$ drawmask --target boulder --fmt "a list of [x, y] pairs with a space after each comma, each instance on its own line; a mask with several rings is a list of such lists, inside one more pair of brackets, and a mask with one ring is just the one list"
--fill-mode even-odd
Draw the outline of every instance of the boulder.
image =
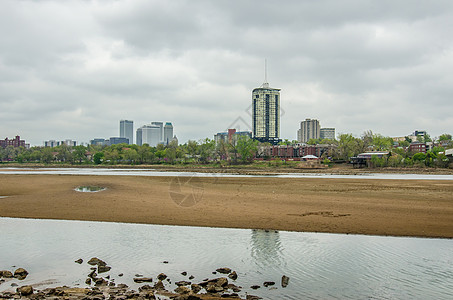
[[220, 268], [216, 269], [216, 271], [223, 274], [227, 274], [231, 273], [231, 269], [230, 268], [226, 268], [227, 267], [223, 268]]
[[218, 278], [216, 282], [216, 285], [224, 287], [222, 286], [224, 286], [228, 284], [228, 279], [224, 277], [220, 277], [222, 278]]
[[202, 287], [198, 284], [193, 284], [192, 283], [191, 288], [193, 292], [194, 293], [196, 294], [201, 291]]
[[263, 298], [257, 296], [251, 295], [247, 295], [246, 298], [246, 300], [258, 300]]
[[216, 293], [221, 292], [225, 289], [224, 288], [213, 283], [211, 283], [205, 288], [207, 292], [212, 293]]
[[178, 286], [186, 286], [191, 284], [191, 282], [185, 281], [179, 281], [174, 283]]
[[233, 280], [236, 280], [238, 276], [236, 272], [237, 271], [234, 271], [228, 275], [229, 278]]
[[253, 285], [249, 288], [255, 289], [259, 289], [261, 287], [258, 285]]
[[110, 271], [111, 267], [110, 266], [102, 265], [98, 265], [98, 273], [102, 273]]
[[87, 278], [85, 282], [88, 286], [89, 285], [91, 284], [91, 278]]
[[83, 259], [79, 258], [79, 259], [75, 261], [75, 263], [82, 264], [83, 263]]
[[21, 279], [19, 280], [25, 279], [28, 274], [29, 274], [26, 270], [22, 268], [17, 268], [19, 269], [16, 269], [14, 273], [14, 277]]
[[91, 265], [99, 265], [97, 266], [104, 265], [105, 267], [106, 263], [105, 262], [96, 257], [94, 257], [90, 259], [87, 263]]
[[167, 275], [163, 273], [160, 273], [157, 277], [158, 280], [165, 280], [167, 277]]
[[33, 287], [31, 286], [23, 286], [18, 288], [17, 287], [17, 292], [20, 293], [21, 296], [27, 296], [33, 294]]
[[162, 281], [160, 279], [156, 284], [155, 282], [154, 289], [157, 290], [165, 290], [165, 287]]
[[176, 293], [183, 294], [189, 294], [191, 291], [191, 289], [185, 286], [178, 286], [175, 290]]
[[189, 280], [191, 280], [195, 278], [192, 274], [189, 278]]
[[267, 281], [263, 283], [263, 286], [266, 287], [270, 286], [275, 285], [275, 282], [269, 281]]
[[6, 278], [11, 278], [13, 277], [13, 273], [11, 271], [5, 270], [3, 271], [1, 271], [3, 277]]
[[288, 277], [284, 275], [283, 274], [281, 281], [281, 286], [284, 288], [288, 286], [289, 282], [289, 277]]
[[187, 271], [186, 273], [185, 271], [181, 273], [181, 275], [186, 276], [187, 275]]

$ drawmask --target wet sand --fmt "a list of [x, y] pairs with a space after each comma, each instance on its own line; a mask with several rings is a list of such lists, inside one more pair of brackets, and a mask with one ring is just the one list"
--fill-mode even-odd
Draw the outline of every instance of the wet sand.
[[[453, 180], [390, 180], [368, 179], [286, 178], [214, 178], [113, 176], [51, 175], [0, 175], [0, 196], [9, 196], [0, 200], [0, 217], [11, 217], [80, 220], [140, 223], [174, 225], [270, 229], [279, 230], [380, 235], [453, 238]], [[75, 192], [75, 187], [87, 185], [107, 187], [105, 191], [93, 193]]]

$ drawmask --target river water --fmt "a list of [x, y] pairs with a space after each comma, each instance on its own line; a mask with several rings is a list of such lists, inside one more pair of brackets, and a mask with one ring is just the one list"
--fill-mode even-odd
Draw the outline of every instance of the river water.
[[[24, 281], [10, 280], [0, 285], [0, 291], [14, 290], [11, 284], [33, 284], [40, 288], [65, 285], [83, 287], [90, 266], [85, 263], [94, 255], [106, 261], [113, 269], [108, 273], [117, 283], [125, 283], [136, 289], [140, 286], [132, 281], [136, 273], [155, 278], [161, 272], [166, 273], [173, 281], [187, 280], [190, 275], [196, 276], [191, 282], [197, 283], [206, 278], [215, 278], [212, 272], [221, 267], [230, 267], [240, 275], [235, 283], [243, 287], [242, 296], [246, 293], [257, 295], [267, 299], [453, 299], [453, 240], [332, 234], [172, 226], [76, 221], [0, 218], [0, 270], [14, 271], [15, 267], [23, 267], [31, 273]], [[119, 169], [16, 169], [0, 168], [0, 174], [122, 175], [137, 176], [197, 176], [254, 177], [249, 175], [172, 172], [163, 172], [155, 170]], [[453, 180], [453, 175], [381, 174], [339, 175], [321, 174], [279, 174], [272, 177], [298, 178], [408, 179]], [[282, 275], [290, 276], [289, 286], [282, 289], [280, 282]], [[273, 281], [277, 284], [272, 287], [263, 287], [263, 281]], [[80, 257], [86, 262], [80, 265], [73, 262]], [[175, 284], [166, 283], [168, 289], [175, 289]], [[261, 285], [259, 290], [250, 289], [251, 285]], [[184, 271], [188, 272], [187, 277], [180, 274]]]
[[184, 172], [162, 171], [151, 169], [126, 169], [80, 168], [0, 168], [0, 174], [32, 174], [55, 175], [108, 175], [131, 176], [178, 176], [185, 177], [189, 176], [202, 177], [265, 177], [288, 178], [327, 178], [350, 179], [385, 179], [422, 180], [453, 180], [453, 175], [427, 174], [408, 174], [386, 173], [359, 173], [354, 175], [344, 174], [314, 173], [284, 173], [265, 175], [249, 175], [229, 173], [218, 173]]
[[[189, 275], [196, 276], [191, 282], [200, 282], [206, 278], [215, 278], [212, 272], [221, 267], [230, 267], [240, 275], [235, 283], [243, 287], [242, 296], [246, 293], [258, 295], [266, 299], [453, 299], [453, 240], [371, 236], [232, 229], [73, 221], [0, 218], [0, 268], [14, 271], [15, 267], [24, 267], [31, 274], [23, 281], [19, 282], [15, 279], [0, 285], [0, 290], [12, 290], [11, 283], [26, 284], [37, 284], [39, 288], [64, 285], [85, 287], [85, 279], [90, 271], [86, 261], [95, 256], [105, 260], [112, 269], [109, 273], [116, 283], [126, 283], [136, 290], [140, 285], [133, 283], [132, 279], [136, 273], [155, 278], [161, 272], [168, 275], [173, 281], [188, 280]], [[289, 286], [282, 289], [280, 282], [282, 275], [290, 276]], [[276, 281], [274, 288], [262, 286], [264, 281]], [[251, 290], [250, 285], [262, 285], [259, 290]], [[81, 257], [85, 262], [80, 265], [73, 262]], [[167, 288], [174, 289], [174, 285], [167, 283]], [[184, 271], [188, 272], [187, 276], [180, 275]]]

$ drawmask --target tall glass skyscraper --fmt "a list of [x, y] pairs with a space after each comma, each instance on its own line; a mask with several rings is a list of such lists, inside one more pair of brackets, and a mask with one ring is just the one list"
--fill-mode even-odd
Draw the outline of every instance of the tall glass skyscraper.
[[129, 140], [129, 144], [133, 144], [133, 134], [134, 136], [133, 127], [133, 121], [127, 120], [120, 120], [120, 137], [128, 138]]
[[280, 89], [270, 88], [269, 83], [265, 82], [259, 88], [255, 88], [252, 92], [252, 119], [253, 137], [261, 142], [268, 142], [272, 144], [276, 144], [281, 140], [279, 139], [280, 133]]

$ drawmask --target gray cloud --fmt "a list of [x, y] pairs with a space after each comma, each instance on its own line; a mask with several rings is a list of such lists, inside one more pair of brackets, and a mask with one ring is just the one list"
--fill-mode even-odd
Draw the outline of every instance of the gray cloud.
[[449, 33], [453, 21], [451, 1], [435, 1], [429, 4], [424, 1], [285, 1], [283, 5], [274, 1], [132, 1], [3, 1], [0, 15], [0, 132], [9, 138], [19, 134], [33, 144], [42, 144], [42, 140], [71, 138], [86, 142], [95, 137], [117, 136], [119, 119], [133, 119], [137, 127], [154, 120], [173, 121], [180, 142], [207, 137], [225, 129], [239, 117], [249, 122], [251, 117], [245, 111], [250, 104], [251, 90], [264, 82], [264, 58], [268, 59], [268, 78], [271, 85], [282, 89], [282, 107], [286, 110], [282, 120], [282, 138], [295, 139], [300, 120], [317, 117], [325, 127], [336, 127], [338, 132], [359, 134], [368, 129], [390, 136], [406, 135], [417, 129], [427, 130], [433, 136], [452, 131], [453, 124], [452, 111], [453, 79], [449, 72], [453, 63], [453, 45]]

